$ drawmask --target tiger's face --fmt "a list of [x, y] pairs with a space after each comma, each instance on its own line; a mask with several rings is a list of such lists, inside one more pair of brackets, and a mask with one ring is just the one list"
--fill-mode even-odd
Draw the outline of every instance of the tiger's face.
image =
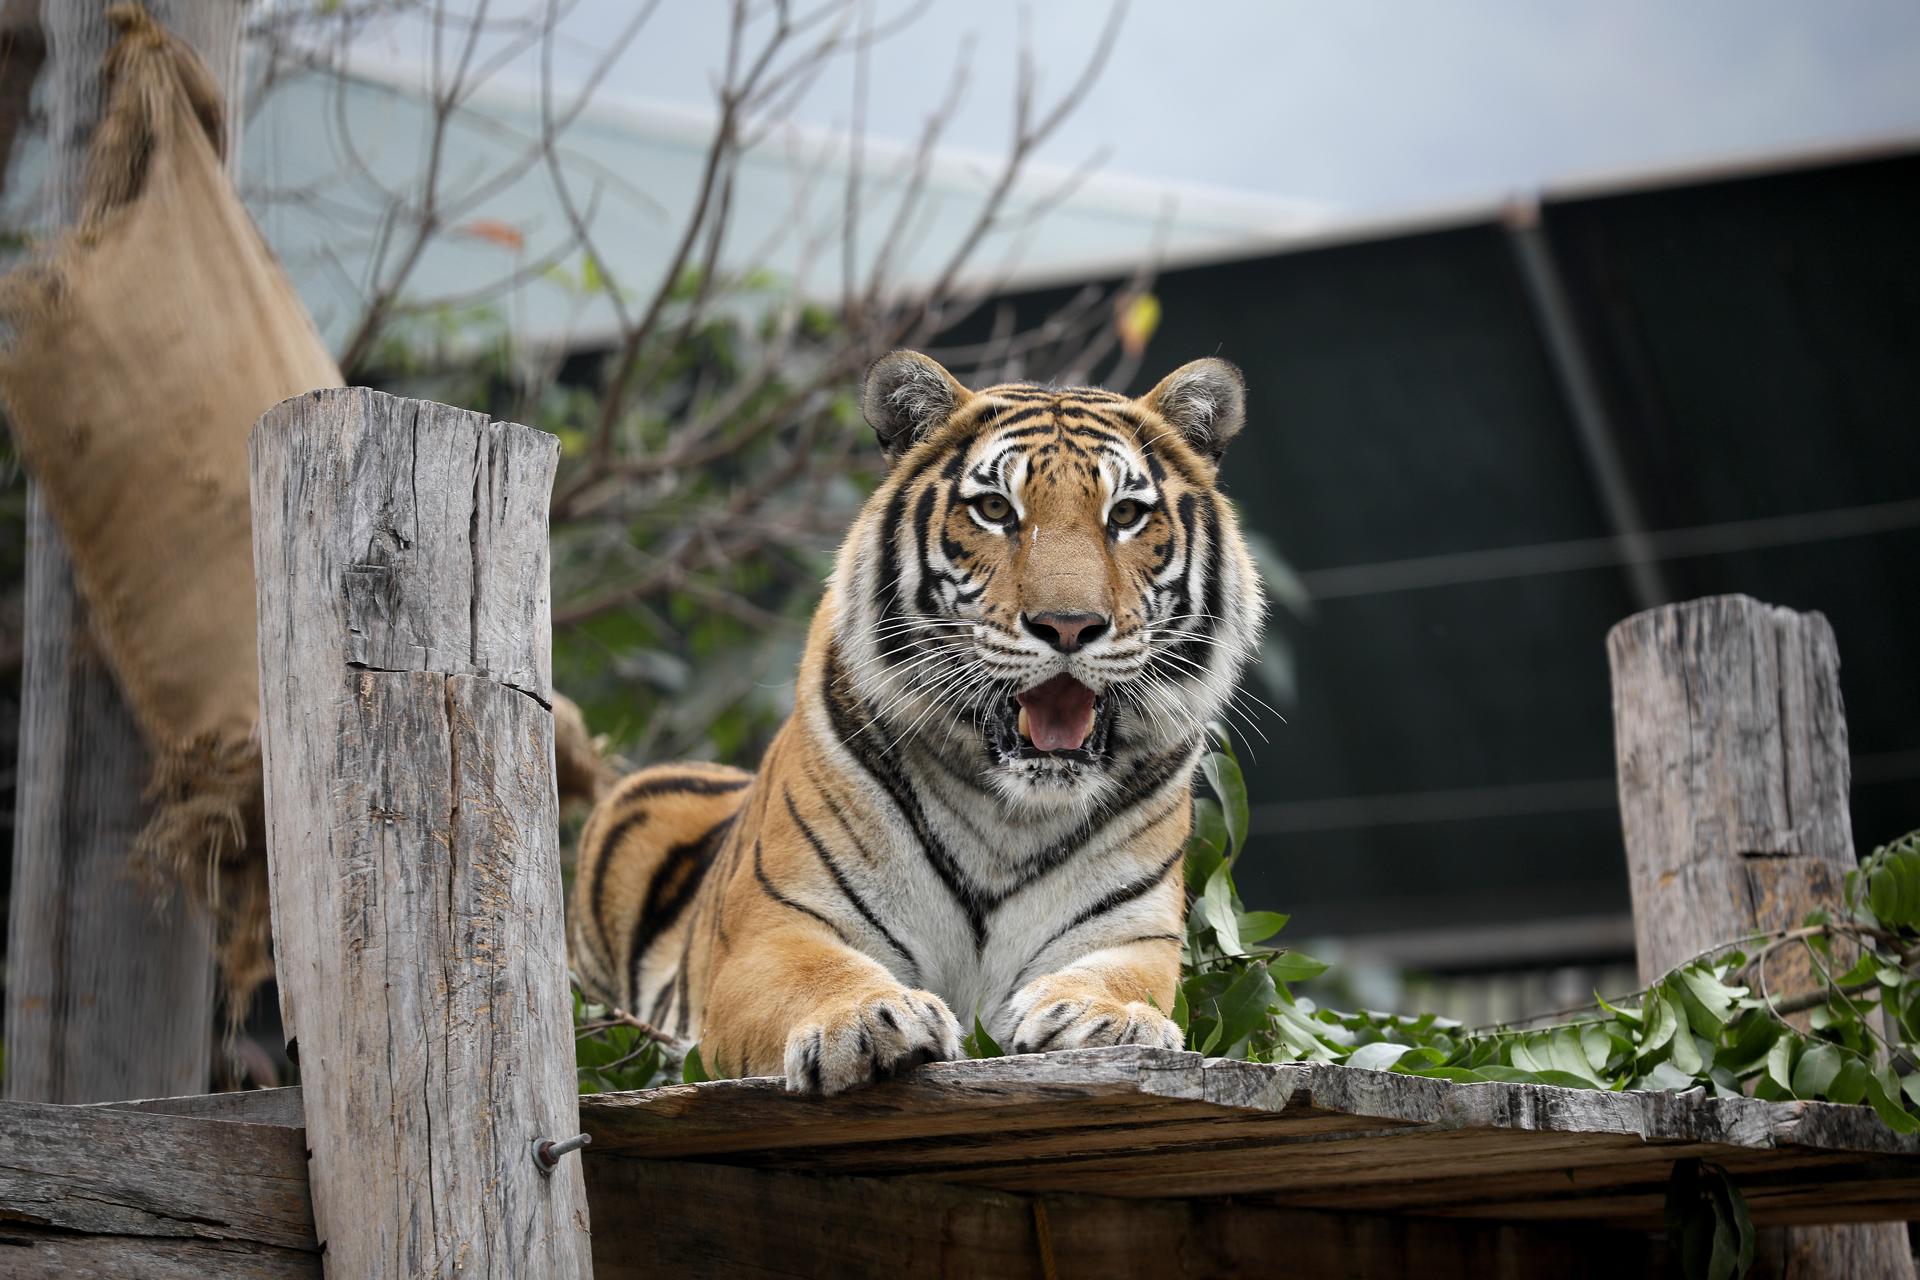
[[835, 646], [849, 684], [902, 749], [935, 751], [950, 768], [969, 769], [1015, 807], [1098, 804], [1123, 784], [1129, 765], [1193, 742], [1225, 705], [1257, 640], [1265, 606], [1231, 508], [1215, 488], [1217, 458], [1244, 421], [1244, 390], [1237, 370], [1219, 359], [1190, 363], [1138, 400], [1095, 389], [1011, 385], [970, 392], [926, 356], [901, 351], [881, 360], [868, 375], [862, 405], [895, 466], [851, 534], [836, 576]]

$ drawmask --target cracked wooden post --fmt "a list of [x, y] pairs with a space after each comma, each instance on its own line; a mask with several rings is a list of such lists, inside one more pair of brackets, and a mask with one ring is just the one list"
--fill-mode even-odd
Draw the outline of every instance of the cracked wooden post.
[[[1708, 947], [1800, 923], [1812, 909], [1839, 905], [1845, 872], [1856, 864], [1848, 804], [1850, 769], [1835, 638], [1824, 616], [1769, 606], [1744, 596], [1724, 595], [1634, 614], [1609, 632], [1617, 772], [1641, 980], [1648, 983]], [[1763, 1229], [1753, 1275], [1908, 1277], [1915, 1274], [1903, 1224]], [[1810, 977], [1801, 961], [1797, 969], [1768, 970], [1774, 991], [1806, 989]]]
[[547, 507], [559, 447], [552, 436], [470, 412], [355, 388], [303, 394], [270, 410], [253, 430], [251, 451], [267, 825], [281, 1010], [301, 1068], [315, 1218], [328, 1276], [589, 1277], [587, 1205], [579, 1156], [564, 1157], [550, 1175], [535, 1165], [533, 1141], [578, 1132], [554, 777]]

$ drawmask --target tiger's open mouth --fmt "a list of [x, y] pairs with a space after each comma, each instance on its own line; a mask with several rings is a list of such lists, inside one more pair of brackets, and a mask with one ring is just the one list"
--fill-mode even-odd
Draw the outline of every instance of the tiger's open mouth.
[[1106, 699], [1064, 672], [1044, 682], [1005, 698], [990, 722], [988, 735], [990, 747], [1002, 762], [1047, 759], [1089, 764], [1105, 759], [1110, 717], [1106, 712]]

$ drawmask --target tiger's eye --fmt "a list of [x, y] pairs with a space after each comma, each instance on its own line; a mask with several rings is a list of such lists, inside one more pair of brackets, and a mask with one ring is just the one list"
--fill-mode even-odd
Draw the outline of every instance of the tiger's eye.
[[1117, 528], [1127, 528], [1134, 524], [1143, 512], [1142, 504], [1135, 500], [1126, 499], [1112, 505], [1109, 515], [1110, 522]]
[[1012, 513], [1011, 505], [1007, 498], [997, 493], [989, 493], [981, 496], [976, 500], [976, 508], [985, 519], [995, 522], [1005, 521]]

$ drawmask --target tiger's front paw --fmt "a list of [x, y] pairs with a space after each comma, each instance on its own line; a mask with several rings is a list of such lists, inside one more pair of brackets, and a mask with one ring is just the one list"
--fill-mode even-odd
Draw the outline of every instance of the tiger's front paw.
[[1055, 986], [1050, 989], [1045, 978], [1027, 986], [1012, 1002], [1018, 1018], [1010, 1052], [1021, 1054], [1063, 1049], [1133, 1044], [1176, 1050], [1183, 1048], [1184, 1036], [1176, 1023], [1146, 1002], [1125, 1002], [1109, 997]]
[[788, 1091], [830, 1095], [885, 1078], [923, 1063], [961, 1058], [961, 1033], [956, 1018], [940, 998], [927, 992], [900, 988], [817, 1010], [789, 1034], [784, 1057], [785, 1084]]

